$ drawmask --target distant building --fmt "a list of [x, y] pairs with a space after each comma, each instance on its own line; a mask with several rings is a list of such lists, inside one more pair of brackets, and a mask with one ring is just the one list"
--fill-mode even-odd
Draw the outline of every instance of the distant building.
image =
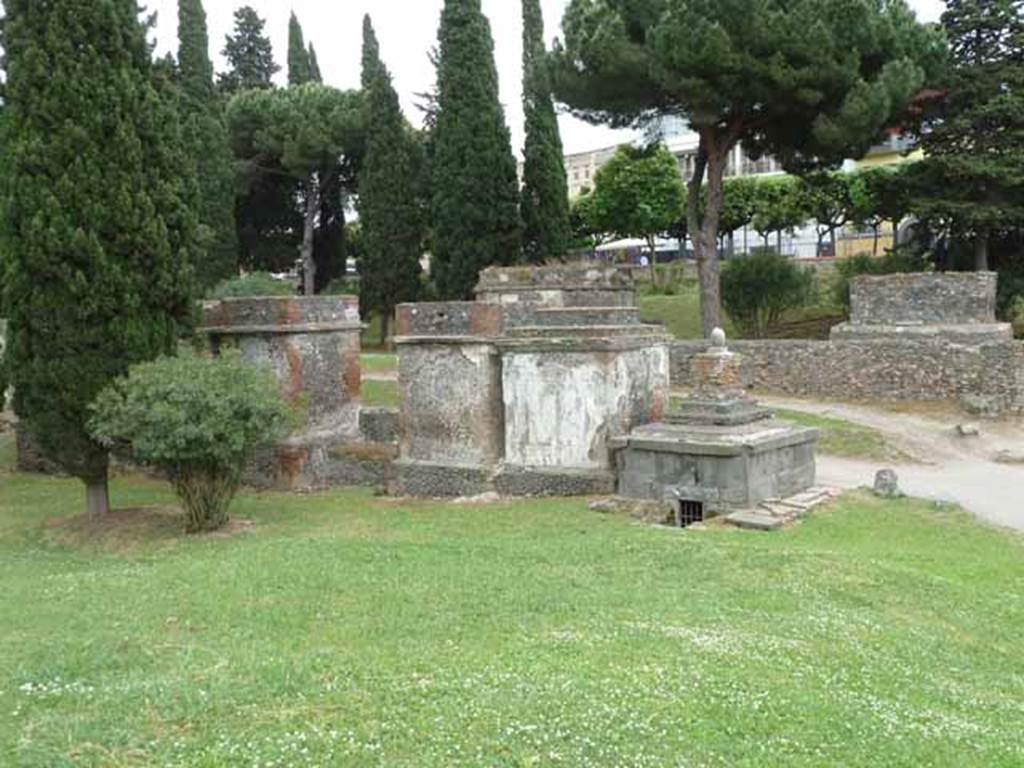
[[[838, 233], [836, 253], [819, 253], [817, 236], [813, 224], [794, 232], [784, 234], [781, 240], [781, 251], [799, 258], [816, 258], [822, 256], [846, 257], [876, 250], [875, 233], [871, 230], [862, 231], [850, 226]], [[657, 120], [645, 130], [645, 141], [661, 140], [677, 158], [681, 177], [688, 183], [694, 173], [699, 139], [682, 118], [667, 116]], [[574, 198], [593, 189], [596, 172], [615, 154], [620, 144], [588, 152], [566, 155], [565, 162], [570, 197]], [[843, 170], [847, 171], [887, 165], [919, 159], [921, 155], [910, 138], [894, 133], [887, 141], [871, 149], [861, 160], [844, 163]], [[741, 145], [736, 145], [728, 158], [725, 177], [779, 175], [785, 173], [781, 165], [774, 157], [754, 158], [747, 154]], [[745, 228], [732, 233], [732, 249], [742, 253], [761, 244], [759, 234]], [[640, 241], [623, 241], [602, 246], [601, 252], [629, 254], [635, 259], [642, 250]], [[877, 253], [892, 247], [894, 239], [891, 227], [887, 226], [878, 234]], [[659, 253], [679, 253], [678, 242], [666, 240], [658, 245]], [[773, 239], [772, 246], [779, 245], [777, 239]]]

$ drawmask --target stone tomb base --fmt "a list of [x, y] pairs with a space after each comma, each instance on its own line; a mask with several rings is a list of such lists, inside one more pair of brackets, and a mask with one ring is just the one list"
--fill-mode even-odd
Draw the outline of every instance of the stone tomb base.
[[815, 448], [819, 431], [772, 419], [772, 414], [746, 395], [740, 383], [740, 357], [726, 350], [724, 333], [716, 329], [710, 351], [695, 356], [689, 370], [692, 394], [671, 410], [661, 422], [637, 427], [627, 436], [613, 441], [619, 478], [618, 491], [620, 496], [666, 503], [674, 507], [680, 526], [730, 511], [752, 508], [767, 500], [791, 496], [809, 489], [815, 481]]
[[766, 420], [738, 426], [694, 425], [662, 423], [639, 427], [621, 441], [617, 456], [619, 476], [618, 494], [628, 498], [675, 502], [682, 501], [700, 503], [705, 515], [715, 515], [734, 510], [754, 507], [768, 499], [787, 497], [802, 492], [814, 484], [817, 431], [774, 420]]

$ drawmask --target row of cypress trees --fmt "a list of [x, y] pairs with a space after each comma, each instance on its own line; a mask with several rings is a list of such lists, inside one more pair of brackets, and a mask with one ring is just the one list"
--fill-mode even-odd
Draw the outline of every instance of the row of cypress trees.
[[566, 254], [570, 237], [567, 186], [561, 144], [545, 58], [543, 20], [539, 0], [523, 0], [523, 99], [526, 123], [526, 141], [523, 186], [521, 192], [503, 109], [498, 98], [498, 80], [489, 25], [478, 0], [446, 0], [441, 20], [437, 56], [437, 88], [430, 143], [432, 175], [433, 277], [439, 293], [445, 297], [470, 298], [479, 272], [485, 266], [516, 264], [524, 258], [536, 262]]
[[[15, 392], [15, 409], [44, 453], [86, 484], [89, 511], [106, 512], [108, 455], [87, 434], [88, 408], [100, 390], [136, 363], [171, 353], [194, 321], [194, 299], [207, 287], [236, 271], [240, 243], [233, 219], [252, 199], [236, 204], [234, 173], [224, 115], [224, 94], [269, 87], [277, 69], [260, 20], [250, 7], [241, 9], [225, 53], [232, 67], [215, 86], [206, 17], [201, 0], [179, 0], [179, 60], [154, 61], [137, 0], [6, 0], [2, 32], [7, 77], [4, 92], [0, 186], [0, 239], [4, 300], [9, 316], [9, 345], [4, 363]], [[363, 78], [367, 132], [359, 188], [368, 294], [386, 314], [418, 291], [425, 232], [431, 226], [436, 282], [443, 296], [468, 296], [481, 267], [520, 261], [523, 251], [536, 259], [560, 255], [567, 221], [552, 224], [545, 216], [561, 217], [566, 204], [557, 125], [541, 59], [543, 36], [538, 0], [527, 0], [526, 96], [528, 127], [527, 184], [521, 212], [516, 168], [498, 95], [491, 32], [477, 0], [447, 0], [441, 21], [436, 109], [427, 138], [407, 124], [368, 18], [365, 27]], [[290, 84], [320, 81], [318, 61], [293, 16], [288, 57]], [[344, 236], [344, 194], [324, 194], [320, 237]], [[268, 183], [257, 206], [295, 196]]]

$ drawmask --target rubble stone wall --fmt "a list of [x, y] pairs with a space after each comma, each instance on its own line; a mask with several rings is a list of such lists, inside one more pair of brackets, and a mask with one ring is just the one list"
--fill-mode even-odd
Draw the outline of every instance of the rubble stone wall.
[[[955, 345], [935, 340], [877, 339], [868, 341], [746, 340], [729, 341], [730, 349], [742, 355], [742, 380], [746, 387], [766, 392], [836, 399], [916, 400], [957, 402], [991, 415], [1012, 412], [1024, 412], [1024, 341], [1012, 341], [972, 346]], [[672, 380], [675, 387], [687, 387], [692, 356], [709, 348], [707, 341], [679, 341], [672, 345]]]
[[879, 276], [862, 276], [851, 280], [851, 324], [858, 325], [946, 325], [995, 324], [996, 317], [997, 274], [992, 272], [947, 272], [943, 273], [914, 273]]

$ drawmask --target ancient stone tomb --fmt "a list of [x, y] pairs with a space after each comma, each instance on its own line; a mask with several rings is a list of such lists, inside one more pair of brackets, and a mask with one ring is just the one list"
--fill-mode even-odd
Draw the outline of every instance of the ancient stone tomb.
[[493, 491], [511, 495], [613, 493], [617, 482], [610, 441], [638, 426], [661, 418], [669, 400], [669, 340], [662, 328], [641, 324], [630, 273], [613, 267], [560, 267], [496, 268], [483, 271], [477, 291], [478, 301], [404, 305], [398, 308], [397, 326], [402, 398], [400, 456], [395, 465], [393, 492], [406, 495], [461, 496]]
[[618, 492], [620, 496], [673, 504], [679, 524], [688, 524], [729, 510], [752, 508], [765, 501], [792, 496], [808, 490], [815, 482], [815, 447], [818, 431], [775, 419], [771, 411], [759, 406], [743, 389], [740, 376], [740, 358], [725, 347], [725, 334], [717, 330], [710, 349], [693, 357], [687, 382], [688, 395], [659, 422], [638, 427], [612, 442], [617, 456]]

